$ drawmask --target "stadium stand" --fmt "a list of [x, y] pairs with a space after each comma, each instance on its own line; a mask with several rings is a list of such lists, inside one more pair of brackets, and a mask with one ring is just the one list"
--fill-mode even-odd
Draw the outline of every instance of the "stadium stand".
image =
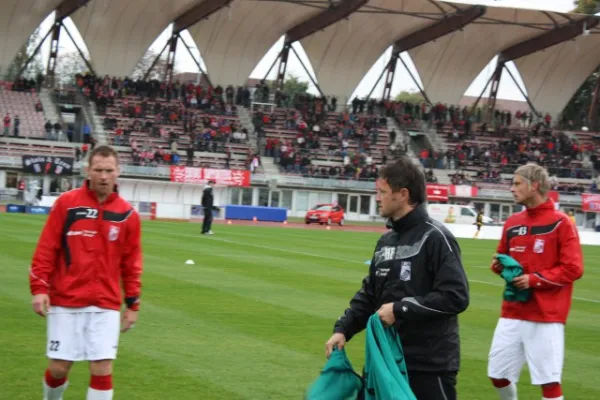
[[3, 136], [21, 136], [34, 138], [39, 137], [43, 138], [45, 121], [42, 107], [34, 85], [27, 84], [21, 79], [14, 83], [0, 81], [0, 118], [2, 118], [2, 132]]
[[387, 159], [386, 152], [391, 140], [385, 129], [387, 119], [374, 116], [353, 114], [347, 111], [340, 113], [332, 113], [320, 108], [323, 104], [316, 103], [316, 109], [303, 113], [296, 109], [286, 109], [278, 108], [270, 114], [257, 111], [254, 117], [255, 128], [263, 139], [265, 156], [274, 157], [282, 172], [309, 176], [369, 180], [373, 180], [377, 174], [377, 167]]
[[471, 108], [437, 104], [429, 109], [425, 104], [396, 103], [396, 120], [404, 129], [433, 129], [438, 136], [438, 145], [427, 144], [418, 150], [418, 156], [424, 167], [434, 169], [448, 169], [458, 171], [448, 176], [453, 184], [459, 182], [484, 184], [493, 183], [506, 185], [509, 181], [511, 172], [519, 165], [529, 162], [535, 162], [548, 168], [550, 174], [556, 179], [556, 188], [567, 193], [580, 193], [594, 188], [595, 180], [591, 185], [590, 180], [597, 175], [600, 170], [598, 159], [600, 152], [600, 136], [582, 131], [565, 132], [553, 127], [551, 115], [547, 114], [539, 119], [531, 112], [519, 111], [514, 113], [496, 110], [492, 127], [488, 127], [486, 123], [481, 123], [482, 110], [480, 106], [472, 112]]
[[[362, 35], [357, 31], [325, 33], [324, 28], [347, 17], [333, 9], [303, 10], [291, 4], [274, 4], [269, 34], [244, 17], [254, 11], [248, 2], [239, 2], [235, 15], [227, 14], [225, 3], [210, 10], [192, 1], [179, 1], [163, 14], [140, 7], [134, 11], [104, 8], [103, 22], [144, 15], [157, 23], [143, 32], [144, 40], [133, 42], [110, 24], [104, 30], [87, 29], [97, 21], [99, 2], [64, 2], [61, 18], [72, 14], [73, 22], [79, 27], [99, 77], [77, 76], [77, 87], [93, 102], [102, 119], [108, 142], [117, 146], [124, 162], [141, 166], [167, 164], [255, 169], [262, 160], [257, 152], [274, 158], [283, 174], [373, 180], [378, 166], [398, 154], [415, 152], [429, 170], [428, 180], [442, 182], [459, 174], [470, 182], [503, 183], [512, 165], [532, 160], [550, 166], [559, 182], [574, 180], [583, 190], [598, 169], [596, 144], [593, 134], [541, 130], [532, 112], [496, 109], [492, 130], [482, 124], [482, 106], [472, 112], [467, 106], [453, 106], [484, 65], [496, 54], [503, 53], [516, 63], [536, 110], [545, 110], [542, 123], [549, 128], [578, 86], [598, 64], [593, 52], [598, 22], [594, 17], [553, 15], [533, 10], [518, 10], [518, 18], [507, 8], [406, 0], [399, 6], [386, 1], [390, 14], [377, 17], [379, 26], [395, 26], [393, 35], [383, 30], [368, 40], [373, 45], [361, 52]], [[128, 75], [142, 54], [162, 25], [174, 21], [176, 35], [186, 28], [198, 44], [210, 73], [201, 80], [206, 86], [185, 82], [132, 80], [108, 77]], [[249, 72], [275, 38], [268, 35], [286, 31], [290, 43], [300, 41], [312, 62], [319, 91], [330, 99], [292, 98], [261, 80], [252, 96], [247, 86]], [[394, 36], [394, 52], [407, 51], [419, 72], [423, 90], [435, 103], [416, 104], [349, 97], [360, 79]], [[18, 91], [1, 90], [0, 106], [21, 114], [20, 133], [52, 139], [62, 130], [55, 123], [45, 124], [40, 113], [31, 114], [31, 106], [37, 104], [35, 93], [20, 91], [40, 86], [40, 79], [13, 85]], [[49, 3], [34, 10], [17, 31], [12, 25], [3, 40], [8, 51], [0, 58], [0, 68], [8, 64], [24, 32], [35, 26], [34, 21], [57, 6]], [[248, 129], [242, 128], [237, 107], [250, 107], [252, 100], [277, 103], [275, 112], [251, 114], [260, 143], [255, 143]], [[351, 14], [355, 26], [373, 25], [368, 13], [361, 13], [361, 2], [354, 2], [345, 12]], [[426, 134], [431, 127], [437, 129], [435, 144], [423, 139], [425, 134], [409, 140], [408, 130]], [[540, 50], [555, 63], [553, 69], [540, 73]], [[220, 32], [228, 39], [207, 45], [205, 38], [208, 31]], [[435, 19], [449, 18], [448, 22], [433, 41], [429, 31], [437, 27]], [[237, 28], [233, 32], [214, 22], [225, 15]], [[128, 53], [122, 57], [110, 57], [123, 49], [117, 43], [127, 43]], [[20, 152], [24, 145], [12, 143], [4, 151]], [[339, 53], [329, 53], [327, 43], [339, 44]], [[484, 45], [481, 38], [494, 36], [499, 40]], [[36, 152], [43, 151], [44, 144], [35, 144]], [[398, 132], [389, 128], [393, 123], [401, 128]], [[578, 53], [591, 55], [583, 59], [576, 57]], [[323, 25], [309, 29], [309, 22]], [[468, 49], [483, 48], [475, 55]], [[49, 154], [57, 150], [48, 146]]]
[[90, 101], [95, 102], [103, 120], [105, 130], [108, 134], [109, 143], [118, 147], [122, 162], [143, 166], [164, 164], [233, 169], [251, 169], [256, 157], [249, 144], [247, 131], [241, 127], [236, 109], [241, 103], [248, 102], [241, 87], [236, 94], [232, 86], [228, 86], [225, 91], [219, 86], [214, 89], [188, 83], [175, 82], [168, 85], [155, 80], [149, 82], [104, 77], [96, 79], [89, 75], [78, 75], [76, 79], [78, 87]]

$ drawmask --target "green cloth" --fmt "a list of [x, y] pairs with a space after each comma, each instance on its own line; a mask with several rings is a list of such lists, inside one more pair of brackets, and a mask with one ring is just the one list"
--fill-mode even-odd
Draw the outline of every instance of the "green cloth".
[[363, 386], [362, 379], [359, 375], [355, 373], [344, 349], [340, 350], [334, 349], [330, 357], [317, 380], [310, 386], [305, 397], [306, 400], [352, 400], [356, 399]]
[[523, 275], [523, 267], [513, 258], [504, 254], [497, 254], [496, 257], [503, 267], [502, 271], [500, 275], [506, 282], [506, 284], [503, 296], [505, 301], [527, 302], [531, 296], [531, 289], [522, 290], [517, 288], [513, 285], [512, 280], [517, 277]]
[[395, 327], [384, 327], [379, 317], [377, 313], [369, 318], [367, 333], [365, 367], [365, 400], [417, 400], [409, 385], [406, 365], [399, 335]]
[[364, 400], [417, 400], [409, 386], [406, 367], [402, 348], [398, 332], [394, 327], [384, 328], [378, 315], [374, 314], [368, 321], [365, 350], [366, 354], [364, 374], [364, 380], [355, 372], [344, 350], [334, 350], [319, 376], [306, 392], [305, 400], [353, 400], [358, 397], [364, 385]]

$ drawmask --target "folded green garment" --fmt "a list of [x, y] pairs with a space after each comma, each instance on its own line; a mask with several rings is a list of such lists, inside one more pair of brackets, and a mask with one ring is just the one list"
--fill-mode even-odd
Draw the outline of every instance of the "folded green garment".
[[513, 258], [504, 254], [497, 254], [496, 257], [503, 267], [502, 271], [500, 275], [506, 281], [506, 285], [503, 296], [505, 301], [510, 301], [525, 302], [529, 300], [531, 296], [531, 289], [522, 290], [517, 288], [513, 285], [512, 280], [517, 277], [523, 275], [523, 267]]
[[408, 375], [399, 333], [395, 327], [384, 327], [378, 315], [374, 314], [368, 321], [366, 344], [365, 373], [365, 400], [417, 400], [409, 385]]
[[310, 386], [305, 396], [305, 400], [353, 400], [359, 398], [366, 400], [417, 400], [409, 385], [405, 361], [399, 335], [395, 327], [384, 327], [378, 314], [374, 313], [370, 318], [367, 325], [366, 346], [365, 350], [366, 354], [364, 373], [364, 379], [356, 374], [344, 350], [334, 350], [317, 380]]
[[311, 385], [306, 394], [305, 400], [353, 400], [357, 398], [363, 386], [362, 378], [355, 373], [344, 349], [340, 350], [334, 349], [330, 357], [317, 380]]

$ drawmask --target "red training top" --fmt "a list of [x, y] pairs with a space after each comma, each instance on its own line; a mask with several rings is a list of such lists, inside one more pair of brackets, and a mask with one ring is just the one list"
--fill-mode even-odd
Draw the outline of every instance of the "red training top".
[[63, 194], [55, 201], [38, 243], [33, 259], [30, 272], [30, 288], [32, 295], [45, 293], [50, 295], [50, 305], [76, 308], [92, 306], [108, 309], [120, 310], [122, 303], [122, 297], [120, 284], [122, 279], [126, 302], [129, 308], [138, 310], [141, 287], [142, 259], [140, 242], [141, 234], [141, 227], [139, 215], [132, 206], [115, 192], [109, 195], [103, 204], [99, 204], [95, 193], [89, 189], [87, 180], [82, 188], [72, 190]]
[[496, 252], [510, 255], [522, 265], [525, 274], [529, 274], [529, 284], [533, 291], [531, 299], [525, 303], [504, 301], [502, 305], [501, 317], [536, 322], [556, 322], [565, 324], [571, 307], [573, 283], [583, 275], [583, 258], [577, 228], [567, 215], [556, 210], [553, 200], [549, 200], [537, 207], [514, 214], [508, 218], [504, 226], [502, 238]]

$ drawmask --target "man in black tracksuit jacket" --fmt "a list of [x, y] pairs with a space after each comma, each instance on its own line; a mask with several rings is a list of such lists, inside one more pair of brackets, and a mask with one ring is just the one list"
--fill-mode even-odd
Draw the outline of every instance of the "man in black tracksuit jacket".
[[421, 169], [405, 156], [395, 163], [382, 168], [377, 184], [378, 191], [377, 198], [382, 216], [389, 218], [387, 225], [389, 229], [378, 241], [367, 277], [363, 280], [361, 288], [350, 301], [350, 306], [335, 324], [333, 337], [326, 343], [326, 355], [330, 354], [334, 345], [340, 348], [356, 334], [364, 329], [370, 316], [377, 312], [384, 324], [396, 327], [399, 332], [409, 375], [409, 383], [418, 400], [456, 400], [456, 379], [460, 361], [460, 341], [457, 315], [465, 310], [469, 303], [469, 289], [462, 263], [460, 249], [453, 235], [440, 223], [428, 217], [425, 200], [425, 178]]
[[203, 191], [202, 200], [202, 204], [204, 216], [203, 221], [202, 230], [202, 234], [213, 234], [211, 229], [213, 217], [214, 201], [213, 187], [216, 181], [212, 180], [209, 180], [207, 185]]

